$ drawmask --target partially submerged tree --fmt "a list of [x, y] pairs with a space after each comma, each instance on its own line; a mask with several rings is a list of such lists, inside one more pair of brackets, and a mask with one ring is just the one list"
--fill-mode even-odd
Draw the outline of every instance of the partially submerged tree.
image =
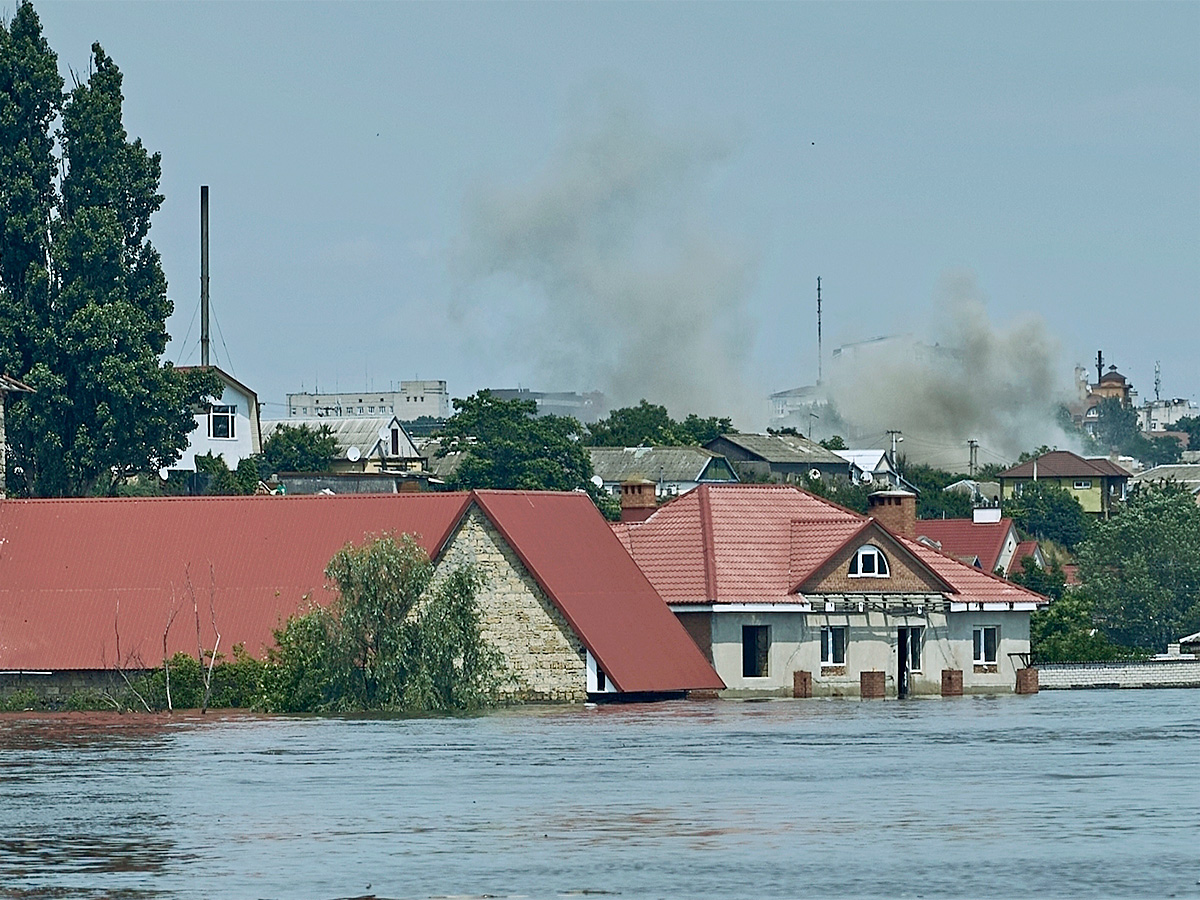
[[[9, 466], [22, 468], [23, 479], [8, 479], [11, 487], [38, 495], [79, 495], [111, 489], [130, 476], [153, 472], [177, 460], [195, 423], [191, 408], [221, 390], [216, 375], [202, 369], [183, 373], [160, 361], [167, 342], [165, 323], [172, 309], [158, 253], [148, 239], [151, 215], [159, 209], [160, 157], [128, 138], [122, 122], [122, 74], [98, 44], [92, 46], [92, 68], [87, 81], [77, 82], [64, 100], [55, 56], [44, 39], [33, 5], [22, 1], [8, 30], [0, 23], [0, 369], [37, 389], [8, 418]], [[50, 126], [61, 114], [61, 158], [56, 158]]]
[[411, 536], [393, 537], [385, 535], [360, 546], [348, 546], [336, 553], [325, 574], [337, 586], [338, 596], [328, 607], [318, 607], [291, 619], [276, 634], [277, 647], [270, 652], [263, 676], [264, 705], [271, 711], [313, 712], [367, 710], [404, 711], [438, 711], [472, 709], [492, 703], [502, 666], [499, 655], [484, 642], [475, 597], [480, 582], [472, 569], [456, 569], [435, 582], [433, 564]]

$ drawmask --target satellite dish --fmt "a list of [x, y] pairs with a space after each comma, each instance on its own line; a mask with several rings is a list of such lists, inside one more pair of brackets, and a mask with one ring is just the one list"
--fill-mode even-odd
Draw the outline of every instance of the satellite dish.
[[815, 480], [821, 480], [822, 474], [819, 469], [813, 467], [808, 474], [810, 479]]
[[386, 442], [390, 439], [390, 430], [385, 426], [379, 429], [378, 434], [379, 439]]
[[598, 488], [602, 488], [604, 483], [602, 478], [598, 475], [593, 475], [590, 481]]
[[869, 484], [873, 482], [873, 474], [868, 471], [863, 471], [860, 477], [860, 480], [862, 483]]
[[359, 460], [361, 456], [361, 452], [357, 446], [351, 446], [346, 453], [347, 458], [352, 462], [355, 462]]

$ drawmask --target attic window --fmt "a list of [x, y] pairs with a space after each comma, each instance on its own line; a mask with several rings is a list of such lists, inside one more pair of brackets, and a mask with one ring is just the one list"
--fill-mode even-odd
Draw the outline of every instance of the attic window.
[[886, 578], [890, 576], [889, 566], [886, 558], [878, 547], [868, 544], [859, 548], [851, 559], [848, 573], [850, 577], [863, 577]]
[[399, 437], [400, 433], [398, 428], [393, 428], [391, 431], [391, 456], [398, 456], [400, 451], [399, 446]]
[[230, 405], [215, 405], [210, 407], [209, 420], [209, 438], [235, 438], [235, 428], [236, 406]]

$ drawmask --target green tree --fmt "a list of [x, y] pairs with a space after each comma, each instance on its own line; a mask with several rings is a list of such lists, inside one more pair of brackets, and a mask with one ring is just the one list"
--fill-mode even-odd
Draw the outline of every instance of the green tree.
[[844, 439], [839, 435], [834, 434], [829, 438], [819, 441], [820, 446], [832, 451], [845, 450], [849, 449], [845, 443]]
[[263, 443], [261, 470], [267, 475], [283, 472], [320, 472], [328, 470], [338, 448], [336, 439], [330, 427], [324, 424], [315, 429], [305, 424], [295, 426], [285, 425], [278, 426]]
[[1176, 487], [1142, 485], [1119, 516], [1095, 524], [1092, 535], [1080, 546], [1078, 555], [1082, 590], [1094, 601], [1097, 620], [1108, 636], [1121, 645], [1160, 651], [1180, 636], [1200, 630], [1200, 509], [1188, 493]]
[[1122, 402], [1118, 397], [1107, 397], [1102, 399], [1098, 406], [1097, 417], [1093, 427], [1093, 435], [1098, 444], [1105, 449], [1123, 452], [1133, 444], [1139, 435], [1139, 431], [1136, 411]]
[[1033, 612], [1030, 623], [1030, 638], [1033, 663], [1080, 662], [1105, 661], [1126, 658], [1136, 655], [1126, 648], [1115, 645], [1096, 626], [1092, 601], [1085, 595], [1072, 591], [1051, 602], [1047, 609]]
[[868, 514], [869, 504], [868, 497], [877, 488], [863, 484], [853, 484], [847, 480], [812, 478], [806, 473], [802, 478], [801, 487], [808, 492], [832, 501], [846, 508], [864, 515]]
[[[44, 41], [32, 5], [21, 3], [12, 25], [0, 40], [0, 193], [3, 238], [0, 245], [0, 366], [36, 389], [8, 416], [11, 467], [21, 466], [25, 477], [8, 482], [37, 495], [81, 495], [116, 488], [133, 475], [153, 472], [177, 460], [195, 423], [192, 408], [221, 390], [217, 376], [203, 369], [184, 373], [159, 362], [168, 340], [164, 325], [172, 309], [158, 253], [148, 239], [151, 215], [159, 208], [160, 157], [128, 138], [122, 123], [121, 73], [98, 44], [93, 45], [92, 70], [87, 82], [76, 82], [64, 104], [53, 55]], [[61, 159], [55, 159], [48, 131], [53, 115], [61, 111]], [[59, 192], [47, 171], [63, 171]]]
[[466, 454], [449, 482], [453, 489], [487, 488], [535, 490], [586, 490], [595, 497], [590, 458], [580, 439], [584, 427], [573, 418], [550, 415], [537, 417], [534, 401], [498, 399], [490, 391], [484, 390], [465, 399], [453, 399], [457, 411], [447, 422], [442, 434], [442, 452], [461, 451]]
[[1003, 500], [1003, 514], [1011, 517], [1020, 530], [1040, 540], [1053, 540], [1069, 548], [1073, 548], [1084, 539], [1087, 529], [1086, 517], [1078, 501], [1064, 488], [1044, 482], [1032, 482], [1020, 485], [1022, 493]]
[[1200, 450], [1200, 417], [1196, 416], [1182, 417], [1173, 427], [1173, 430], [1183, 432], [1188, 435], [1188, 450]]
[[273, 711], [310, 712], [364, 710], [423, 711], [474, 709], [492, 702], [502, 669], [501, 657], [483, 641], [475, 597], [480, 581], [471, 569], [457, 569], [435, 582], [433, 564], [411, 536], [393, 537], [385, 535], [358, 546], [348, 546], [336, 553], [325, 572], [339, 592], [332, 604], [292, 618], [276, 633], [277, 647], [270, 651], [263, 675], [264, 706]]
[[209, 495], [253, 495], [259, 486], [259, 465], [253, 457], [247, 457], [240, 460], [235, 470], [230, 470], [223, 457], [211, 453], [195, 456], [196, 472], [206, 474], [211, 478], [204, 492]]
[[612, 411], [609, 416], [588, 426], [584, 442], [591, 446], [621, 447], [702, 445], [724, 434], [735, 431], [730, 418], [712, 416], [703, 418], [692, 412], [681, 421], [672, 419], [664, 406], [650, 403], [643, 398], [637, 406], [620, 408]]
[[963, 477], [923, 464], [906, 464], [903, 471], [905, 479], [918, 489], [918, 517], [924, 519], [963, 518], [972, 516], [972, 497], [966, 493], [944, 491], [945, 487]]
[[1065, 591], [1065, 574], [1059, 564], [1053, 562], [1048, 569], [1043, 569], [1032, 556], [1027, 556], [1013, 562], [1009, 576], [1009, 580], [1044, 596], [1056, 600], [1062, 597]]

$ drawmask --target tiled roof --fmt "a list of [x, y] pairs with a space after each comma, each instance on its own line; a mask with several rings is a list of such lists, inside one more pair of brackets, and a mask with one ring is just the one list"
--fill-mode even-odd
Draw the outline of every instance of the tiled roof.
[[[725, 459], [704, 448], [689, 446], [624, 448], [594, 447], [589, 450], [594, 473], [605, 482], [622, 482], [634, 477], [643, 477], [652, 481], [679, 482], [699, 482], [714, 459]], [[737, 481], [731, 470], [721, 473], [720, 481]]]
[[721, 438], [770, 463], [785, 464], [842, 464], [844, 460], [819, 444], [797, 435], [731, 433], [722, 435]]
[[1036, 474], [1040, 477], [1129, 477], [1130, 473], [1105, 458], [1095, 459], [1086, 459], [1069, 451], [1055, 450], [1043, 454], [1035, 460], [1028, 460], [1001, 473], [999, 477], [1013, 479], [1035, 477], [1034, 465], [1036, 461]]
[[[661, 507], [645, 523], [620, 525], [614, 529], [665, 601], [674, 604], [796, 602], [795, 588], [874, 521], [789, 485], [705, 485]], [[892, 538], [935, 578], [956, 601], [986, 603], [1040, 600], [1038, 596], [964, 564], [928, 546], [891, 534]]]
[[[587, 496], [581, 493], [481, 492], [326, 496], [0, 501], [0, 670], [109, 669], [117, 663], [116, 636], [120, 635], [120, 664], [134, 669], [161, 664], [163, 633], [172, 604], [190, 606], [193, 590], [201, 607], [202, 642], [209, 648], [215, 641], [206, 607], [212, 590], [223, 653], [239, 642], [256, 657], [273, 643], [272, 630], [308, 603], [328, 601], [323, 570], [338, 548], [384, 532], [416, 534], [421, 546], [436, 560], [470, 505], [478, 504], [618, 687], [626, 692], [722, 688], [720, 680], [616, 539]], [[181, 615], [169, 633], [168, 653], [195, 651], [195, 631]]]
[[1021, 541], [1014, 550], [1012, 567], [1015, 569], [1023, 569], [1022, 561], [1026, 558], [1032, 558], [1036, 559], [1039, 545], [1037, 540]]
[[977, 556], [983, 569], [989, 572], [995, 571], [1006, 540], [1013, 527], [1013, 522], [1009, 517], [994, 523], [976, 523], [971, 519], [941, 519], [919, 520], [916, 524], [916, 535], [927, 537], [939, 544], [942, 551], [954, 557]]

